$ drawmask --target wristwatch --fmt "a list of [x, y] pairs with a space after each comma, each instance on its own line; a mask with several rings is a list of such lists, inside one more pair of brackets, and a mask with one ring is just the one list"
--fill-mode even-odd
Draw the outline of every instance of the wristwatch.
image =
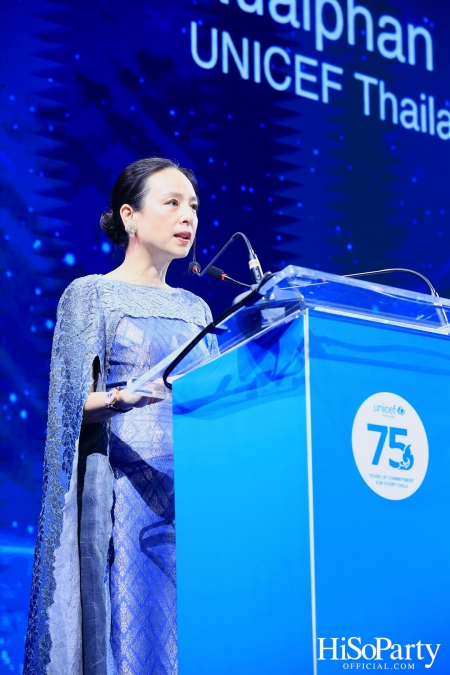
[[116, 404], [119, 398], [119, 394], [121, 390], [120, 386], [115, 388], [105, 393], [105, 408], [113, 410], [119, 413], [125, 413], [132, 409], [132, 407], [123, 410], [116, 406]]

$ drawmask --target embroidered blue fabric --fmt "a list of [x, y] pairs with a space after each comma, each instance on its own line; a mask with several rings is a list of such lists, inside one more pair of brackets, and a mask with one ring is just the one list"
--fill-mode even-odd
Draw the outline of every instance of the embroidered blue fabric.
[[[125, 385], [128, 379], [139, 376], [193, 336], [212, 319], [208, 307], [199, 297], [181, 289], [168, 290], [135, 285], [94, 275], [74, 281], [60, 300], [52, 354], [47, 441], [45, 449], [43, 506], [38, 530], [24, 667], [24, 675], [173, 675], [177, 674], [176, 615], [175, 532], [171, 403], [168, 399], [115, 417], [108, 423], [81, 426], [82, 410], [91, 386], [93, 363], [97, 357], [100, 369], [96, 390], [103, 390]], [[213, 336], [199, 344], [191, 358], [207, 357], [214, 348]]]

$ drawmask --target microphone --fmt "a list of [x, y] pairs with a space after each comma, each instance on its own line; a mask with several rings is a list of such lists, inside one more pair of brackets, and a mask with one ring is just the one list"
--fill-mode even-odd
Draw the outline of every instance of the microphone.
[[360, 277], [383, 274], [396, 273], [408, 273], [416, 276], [420, 278], [428, 287], [432, 296], [439, 298], [438, 294], [427, 277], [417, 271], [406, 268], [385, 268], [387, 269], [376, 270], [364, 272], [348, 274], [344, 275], [346, 277]]
[[233, 235], [232, 240], [233, 240], [239, 236], [243, 239], [248, 251], [249, 259], [248, 265], [254, 282], [256, 285], [260, 282], [263, 277], [263, 272], [261, 266], [257, 257], [251, 245], [249, 240], [246, 235], [240, 232], [238, 232]]
[[201, 269], [201, 267], [199, 263], [194, 259], [189, 264], [188, 268], [188, 272], [196, 275], [200, 275]]
[[[394, 273], [408, 273], [420, 278], [428, 287], [430, 294], [438, 300], [440, 300], [440, 297], [428, 278], [417, 271], [406, 268], [385, 268], [387, 269], [376, 270], [365, 272], [346, 274], [345, 277], [361, 277]], [[450, 326], [446, 312], [442, 306], [435, 302], [436, 313], [442, 326]]]
[[220, 281], [227, 281], [250, 289], [250, 284], [246, 284], [234, 279], [227, 275], [224, 271], [217, 267], [211, 266], [206, 272], [207, 275], [211, 277]]
[[[200, 265], [195, 259], [190, 262], [188, 270], [189, 272], [201, 277], [208, 273], [213, 264], [238, 237], [242, 238], [247, 248], [249, 259], [248, 263], [254, 284], [258, 284], [263, 277], [263, 272], [258, 259], [246, 235], [241, 232], [236, 232], [202, 271]], [[219, 276], [215, 276], [212, 273], [213, 278], [219, 278]], [[247, 285], [240, 282], [236, 282], [245, 286]], [[220, 280], [228, 280], [221, 277]], [[220, 269], [221, 274], [225, 274], [221, 271]]]
[[[205, 270], [206, 274], [211, 277], [220, 281], [226, 281], [242, 286], [246, 288], [250, 288], [250, 284], [246, 284], [232, 278], [228, 275], [221, 269], [211, 265], [208, 269]], [[196, 275], [197, 276], [202, 276], [201, 271], [201, 267], [198, 261], [194, 260], [189, 263], [188, 272]]]

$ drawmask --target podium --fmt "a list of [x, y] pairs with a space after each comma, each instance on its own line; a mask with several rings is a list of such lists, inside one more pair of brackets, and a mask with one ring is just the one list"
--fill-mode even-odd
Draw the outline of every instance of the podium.
[[257, 301], [241, 309], [217, 328], [217, 348], [208, 362], [196, 367], [195, 361], [173, 385], [179, 663], [179, 675], [326, 675], [349, 670], [410, 670], [446, 675], [450, 672], [450, 328], [446, 315], [450, 302], [425, 295], [290, 266], [265, 284]]

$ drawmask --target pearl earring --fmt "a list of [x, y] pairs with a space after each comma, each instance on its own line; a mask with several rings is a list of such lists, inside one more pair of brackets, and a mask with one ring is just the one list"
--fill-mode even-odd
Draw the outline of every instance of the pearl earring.
[[137, 225], [132, 221], [131, 221], [125, 226], [125, 230], [128, 234], [130, 238], [134, 237], [138, 229]]

